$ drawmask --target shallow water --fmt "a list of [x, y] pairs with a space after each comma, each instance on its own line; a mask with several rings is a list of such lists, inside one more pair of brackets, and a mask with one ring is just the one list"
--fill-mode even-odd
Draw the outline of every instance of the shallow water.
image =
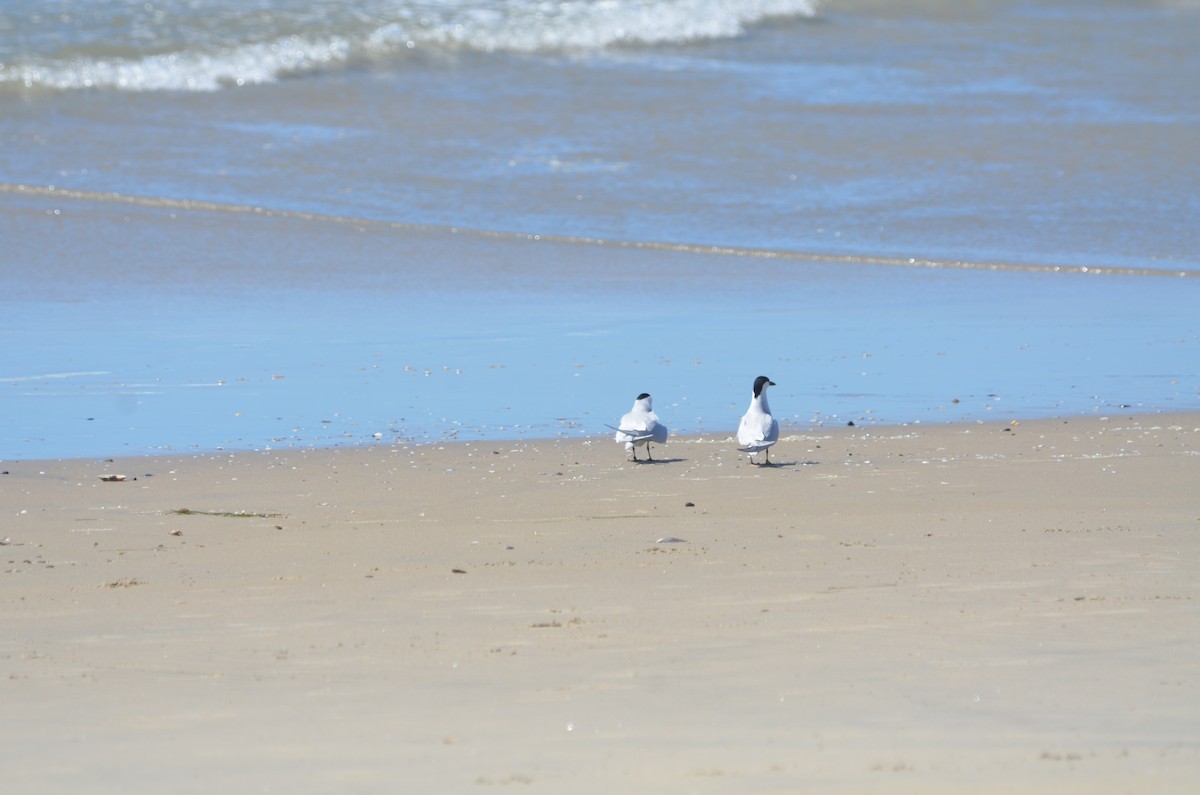
[[[787, 434], [821, 423], [924, 422], [1194, 408], [1198, 385], [1193, 280], [1170, 276], [967, 270], [818, 262], [481, 236], [275, 217], [133, 207], [114, 215], [107, 203], [59, 202], [0, 195], [5, 220], [20, 216], [11, 205], [26, 204], [19, 240], [43, 237], [34, 247], [50, 266], [6, 310], [5, 374], [0, 380], [6, 457], [34, 457], [478, 438], [602, 436], [641, 390], [654, 393], [657, 411], [675, 432], [729, 435], [748, 398], [751, 380], [761, 371], [778, 382], [771, 403]], [[387, 268], [378, 266], [379, 251], [392, 251]]]
[[599, 434], [644, 390], [676, 432], [729, 432], [761, 371], [779, 383], [771, 405], [793, 431], [815, 422], [903, 422], [1195, 408], [1200, 397], [1195, 312], [1200, 282], [1200, 170], [1197, 165], [1200, 8], [1188, 3], [969, 2], [775, 4], [719, 3], [564, 3], [547, 19], [530, 2], [364, 3], [349, 17], [342, 3], [205, 4], [197, 18], [183, 7], [97, 4], [31, 7], [0, 0], [0, 306], [10, 342], [0, 356], [0, 457], [94, 456], [130, 452], [460, 438]]

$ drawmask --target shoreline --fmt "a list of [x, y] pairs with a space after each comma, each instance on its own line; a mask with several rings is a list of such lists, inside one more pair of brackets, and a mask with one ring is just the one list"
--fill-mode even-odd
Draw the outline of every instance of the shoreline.
[[612, 439], [296, 450], [3, 464], [0, 590], [10, 630], [0, 642], [1, 737], [14, 788], [99, 793], [168, 786], [182, 794], [214, 790], [372, 791], [401, 779], [415, 791], [463, 792], [516, 783], [532, 791], [862, 792], [1132, 792], [1189, 793], [1200, 771], [1200, 699], [1192, 638], [1200, 627], [1200, 517], [1193, 494], [1200, 471], [1200, 412], [944, 426], [837, 427], [779, 442], [775, 467], [757, 467], [720, 440], [673, 442], [654, 450], [664, 460], [634, 466]]
[[[325, 452], [357, 452], [406, 449], [508, 445], [601, 444], [612, 441], [612, 431], [606, 431], [592, 436], [555, 436], [455, 438], [422, 440], [399, 438], [393, 441], [364, 439], [320, 445], [298, 445], [255, 448], [221, 447], [205, 450], [168, 450], [138, 454], [118, 453], [112, 455], [14, 458], [0, 458], [0, 465], [31, 464], [62, 464], [72, 462], [110, 462], [189, 458], [300, 454], [319, 454]], [[995, 427], [999, 428], [1089, 421], [1106, 422], [1118, 418], [1136, 421], [1157, 417], [1169, 422], [1189, 422], [1191, 417], [1200, 418], [1200, 410], [1152, 409], [1140, 411], [1133, 407], [1124, 407], [1117, 411], [1072, 415], [1035, 416], [1006, 418], [964, 418], [908, 422], [836, 420], [837, 424], [819, 422], [802, 428], [781, 431], [780, 445], [804, 441], [822, 433], [857, 432]], [[736, 448], [736, 417], [735, 424], [728, 434], [721, 436], [710, 433], [671, 434], [669, 444], [726, 444]]]
[[642, 240], [467, 227], [455, 224], [431, 224], [378, 218], [341, 216], [300, 210], [235, 204], [195, 199], [132, 195], [55, 186], [17, 184], [0, 182], [0, 193], [32, 198], [133, 206], [145, 208], [250, 216], [361, 228], [372, 228], [408, 234], [428, 234], [534, 244], [597, 247], [712, 256], [818, 263], [853, 264], [918, 269], [951, 269], [1076, 275], [1200, 278], [1200, 263], [1153, 265], [1116, 265], [1104, 263], [1060, 263], [1040, 261], [1000, 260], [973, 261], [959, 258], [920, 256], [891, 256], [879, 251], [831, 251], [762, 248], [666, 240]]
[[[795, 343], [762, 350], [755, 367], [781, 384], [777, 392], [781, 421], [801, 429], [822, 416], [895, 422], [1089, 413], [1129, 405], [1154, 411], [1197, 404], [1192, 281], [938, 268], [914, 268], [565, 243], [311, 222], [300, 218], [80, 202], [53, 216], [48, 199], [0, 193], [0, 203], [15, 209], [0, 218], [13, 278], [4, 308], [14, 330], [7, 372], [0, 373], [0, 452], [9, 457], [153, 453], [293, 443], [322, 445], [351, 438], [450, 438], [453, 434], [554, 436], [558, 431], [613, 421], [640, 391], [650, 391], [669, 428], [709, 432], [696, 418], [718, 418], [720, 431], [737, 424], [755, 372], [744, 372], [746, 351], [760, 350], [762, 330]], [[772, 284], [772, 301], [762, 304], [753, 286]], [[329, 268], [329, 252], [338, 252], [339, 267]], [[232, 264], [220, 252], [238, 251]]]

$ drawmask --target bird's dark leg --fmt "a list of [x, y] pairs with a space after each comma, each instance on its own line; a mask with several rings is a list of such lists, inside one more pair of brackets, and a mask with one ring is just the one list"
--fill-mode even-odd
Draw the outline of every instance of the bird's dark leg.
[[651, 447], [648, 441], [647, 443], [647, 460], [652, 461], [653, 461], [651, 453]]
[[631, 446], [632, 457], [632, 461], [636, 462], [638, 460], [636, 452], [636, 445]]
[[764, 464], [770, 466], [769, 455], [769, 448], [765, 448], [763, 452], [764, 452]]

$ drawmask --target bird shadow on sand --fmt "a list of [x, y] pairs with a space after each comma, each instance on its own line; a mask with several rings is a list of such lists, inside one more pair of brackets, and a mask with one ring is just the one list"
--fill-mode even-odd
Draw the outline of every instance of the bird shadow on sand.
[[627, 463], [642, 465], [653, 465], [679, 463], [688, 460], [684, 458], [660, 458], [658, 459], [646, 459], [628, 460]]
[[747, 466], [764, 469], [789, 469], [799, 467], [818, 465], [819, 462], [808, 460], [804, 461], [785, 461], [777, 462], [773, 461], [761, 464], [746, 462]]

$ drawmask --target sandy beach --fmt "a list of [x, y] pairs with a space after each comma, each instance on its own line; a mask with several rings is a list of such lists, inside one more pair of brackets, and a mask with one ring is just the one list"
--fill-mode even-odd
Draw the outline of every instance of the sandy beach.
[[632, 464], [613, 441], [492, 442], [0, 464], [0, 594], [7, 628], [0, 639], [0, 760], [11, 792], [473, 792], [494, 789], [549, 793], [1192, 792], [1200, 780], [1200, 615], [1196, 568], [1200, 546], [1200, 414], [1173, 414], [925, 426], [812, 428], [781, 440], [769, 468], [750, 465], [726, 437], [680, 438], [657, 450], [655, 463]]
[[[1191, 0], [921, 0], [364, 1], [323, 3], [157, 0], [153, 3], [0, 3], [0, 311], [0, 793], [187, 795], [530, 792], [556, 795], [830, 793], [834, 795], [1200, 793], [1200, 227], [1196, 222], [1200, 5]], [[631, 463], [606, 430], [643, 390], [676, 436], [647, 463]], [[783, 434], [767, 468], [751, 465], [730, 437], [762, 372]]]

